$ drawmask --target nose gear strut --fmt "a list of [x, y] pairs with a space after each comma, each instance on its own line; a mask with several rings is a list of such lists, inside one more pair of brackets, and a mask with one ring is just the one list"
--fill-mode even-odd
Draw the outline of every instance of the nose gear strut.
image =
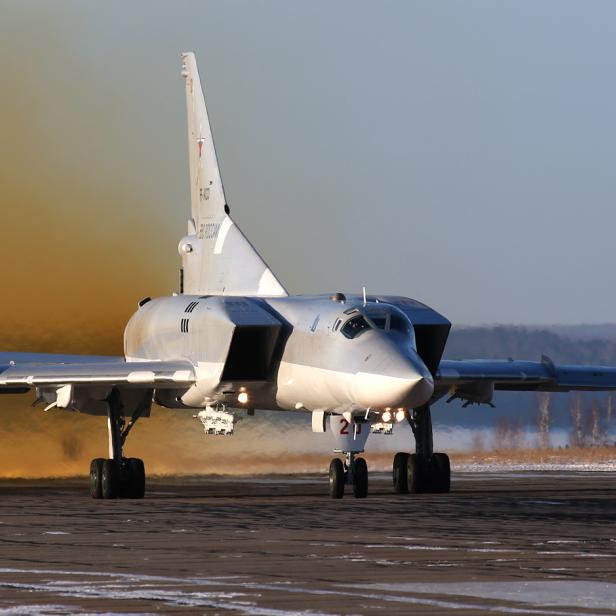
[[344, 454], [345, 458], [344, 462], [338, 458], [332, 459], [329, 469], [329, 493], [332, 498], [338, 499], [344, 496], [345, 485], [353, 486], [353, 493], [356, 498], [366, 498], [368, 491], [368, 468], [365, 459], [357, 457], [357, 453], [362, 453], [367, 439], [370, 433], [370, 425], [365, 418], [355, 417], [348, 415], [330, 415], [330, 427], [337, 443], [335, 451]]

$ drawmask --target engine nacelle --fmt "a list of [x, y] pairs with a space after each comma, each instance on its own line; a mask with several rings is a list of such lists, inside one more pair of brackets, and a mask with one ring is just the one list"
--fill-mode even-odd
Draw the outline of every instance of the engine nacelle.
[[450, 396], [447, 401], [447, 404], [456, 399], [460, 399], [464, 401], [463, 407], [465, 408], [472, 404], [486, 404], [494, 407], [492, 402], [494, 394], [494, 384], [490, 382], [485, 383], [477, 383], [460, 385], [456, 385], [452, 387]]

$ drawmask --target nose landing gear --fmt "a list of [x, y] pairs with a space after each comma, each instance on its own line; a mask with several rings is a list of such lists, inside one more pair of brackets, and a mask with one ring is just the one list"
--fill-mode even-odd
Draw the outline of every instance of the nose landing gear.
[[345, 454], [345, 462], [338, 458], [332, 459], [329, 469], [329, 493], [332, 498], [338, 499], [344, 497], [345, 485], [352, 486], [355, 498], [365, 498], [368, 493], [368, 468], [365, 459], [357, 457], [357, 454], [364, 451], [365, 444], [370, 433], [370, 424], [363, 419], [347, 415], [330, 415], [330, 427], [336, 442], [335, 452]]
[[339, 458], [335, 458], [331, 461], [329, 469], [329, 493], [331, 498], [338, 499], [342, 498], [344, 494], [345, 485], [352, 485], [355, 498], [366, 498], [368, 491], [368, 468], [365, 459], [355, 457], [355, 452], [346, 452], [346, 463], [343, 463]]
[[432, 427], [430, 407], [426, 405], [413, 410], [408, 419], [414, 434], [416, 443], [416, 451], [413, 455], [401, 451], [394, 456], [393, 469], [393, 485], [395, 493], [446, 493], [450, 491], [450, 464], [449, 457], [443, 453], [433, 453]]

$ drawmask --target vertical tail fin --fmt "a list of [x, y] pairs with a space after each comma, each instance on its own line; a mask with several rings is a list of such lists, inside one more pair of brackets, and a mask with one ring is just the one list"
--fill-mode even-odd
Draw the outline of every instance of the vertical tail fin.
[[191, 294], [280, 296], [288, 294], [250, 243], [231, 219], [226, 201], [208, 116], [194, 54], [184, 52], [182, 74], [185, 79], [188, 125], [188, 135], [192, 218], [189, 222], [187, 236], [181, 240], [179, 248], [184, 272], [184, 293]]

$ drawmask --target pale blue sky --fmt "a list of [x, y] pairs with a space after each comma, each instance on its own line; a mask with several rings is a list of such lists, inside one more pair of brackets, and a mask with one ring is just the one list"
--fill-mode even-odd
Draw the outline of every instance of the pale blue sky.
[[[197, 55], [228, 197], [234, 217], [292, 293], [367, 289], [405, 295], [426, 301], [457, 323], [568, 323], [616, 321], [616, 256], [613, 251], [616, 191], [616, 3], [606, 1], [328, 2], [265, 1], [255, 2], [30, 2], [0, 0], [0, 75], [4, 64], [4, 98], [23, 82], [30, 84], [26, 104], [51, 184], [56, 173], [71, 175], [99, 195], [122, 187], [133, 196], [130, 207], [111, 194], [105, 212], [88, 213], [107, 234], [123, 228], [116, 252], [155, 272], [159, 294], [176, 288], [177, 247], [189, 211], [184, 97], [179, 52], [192, 49]], [[58, 228], [83, 205], [72, 202], [55, 212]], [[7, 127], [16, 121], [5, 107], [0, 122]]]

